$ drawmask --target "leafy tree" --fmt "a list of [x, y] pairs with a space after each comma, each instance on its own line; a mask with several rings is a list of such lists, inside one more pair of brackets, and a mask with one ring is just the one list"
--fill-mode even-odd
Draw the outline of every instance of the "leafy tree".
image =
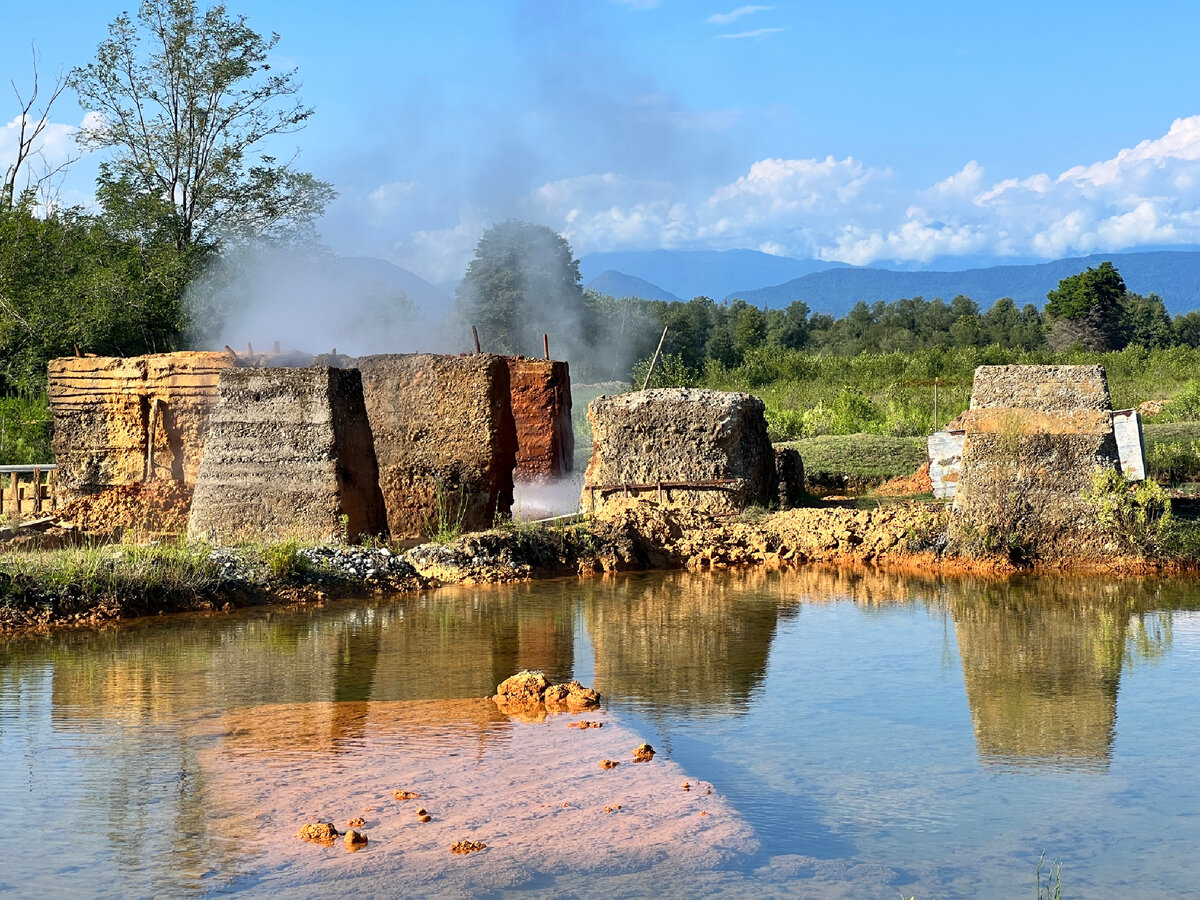
[[75, 348], [101, 354], [131, 355], [178, 348], [187, 319], [182, 298], [189, 272], [172, 245], [150, 245], [123, 237], [102, 218], [73, 209], [56, 211], [44, 217], [35, 215], [28, 202], [0, 212], [0, 389], [7, 391], [38, 391], [44, 383], [48, 359], [73, 353]]
[[[510, 219], [486, 230], [477, 244], [476, 252], [456, 293], [456, 314], [462, 325], [477, 325], [486, 350], [499, 353], [541, 355], [541, 335], [550, 334], [553, 354], [581, 362], [580, 368], [596, 369], [595, 354], [587, 351], [586, 342], [591, 332], [591, 317], [580, 282], [579, 265], [567, 241], [548, 227]], [[557, 344], [565, 353], [553, 351]]]
[[1057, 288], [1047, 294], [1045, 312], [1050, 321], [1050, 343], [1054, 349], [1063, 349], [1077, 343], [1089, 350], [1103, 350], [1118, 349], [1125, 344], [1123, 339], [1125, 283], [1111, 262], [1105, 261], [1098, 266], [1061, 280]]
[[212, 247], [223, 234], [289, 236], [308, 227], [334, 196], [331, 186], [262, 151], [268, 139], [300, 130], [314, 111], [295, 98], [299, 87], [295, 70], [274, 74], [267, 60], [279, 37], [264, 38], [248, 26], [244, 16], [230, 16], [222, 3], [201, 13], [193, 0], [143, 0], [135, 21], [124, 12], [109, 25], [109, 37], [98, 46], [96, 61], [71, 71], [69, 81], [85, 109], [100, 113], [100, 120], [81, 129], [80, 141], [86, 148], [113, 150], [113, 158], [100, 166], [98, 198], [123, 224], [156, 239], [167, 232], [180, 252]]
[[1170, 346], [1174, 341], [1174, 334], [1171, 320], [1161, 297], [1153, 293], [1143, 296], [1128, 291], [1122, 301], [1124, 320], [1122, 327], [1124, 339], [1130, 344], [1134, 344], [1149, 348], [1158, 348]]

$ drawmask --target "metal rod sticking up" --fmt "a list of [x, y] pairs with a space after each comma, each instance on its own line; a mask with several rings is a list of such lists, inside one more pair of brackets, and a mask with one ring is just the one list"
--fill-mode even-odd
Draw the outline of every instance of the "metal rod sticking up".
[[642, 386], [641, 390], [646, 390], [650, 379], [656, 366], [669, 326], [664, 326], [662, 335], [659, 342], [650, 366]]
[[471, 329], [473, 340], [475, 354], [480, 354], [481, 350], [479, 337], [477, 329], [475, 325], [471, 325]]
[[548, 341], [548, 334], [544, 333], [543, 335], [544, 357], [546, 360], [550, 360], [549, 348]]

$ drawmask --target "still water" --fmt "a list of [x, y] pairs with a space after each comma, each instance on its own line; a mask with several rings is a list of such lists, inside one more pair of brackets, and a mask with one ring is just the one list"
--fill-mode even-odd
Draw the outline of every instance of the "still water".
[[[830, 571], [679, 573], [448, 589], [417, 596], [202, 617], [169, 617], [102, 630], [7, 638], [0, 645], [0, 893], [55, 896], [179, 896], [233, 893], [303, 896], [542, 896], [1031, 897], [1039, 854], [1061, 861], [1065, 897], [1180, 897], [1200, 893], [1200, 584], [1178, 580], [1104, 582], [1083, 579], [951, 580]], [[641, 842], [605, 855], [600, 845], [636, 831], [637, 818], [609, 816], [592, 854], [527, 853], [505, 864], [505, 840], [441, 873], [405, 863], [398, 839], [378, 841], [354, 856], [303, 844], [291, 837], [321, 797], [301, 784], [308, 777], [373, 790], [391, 767], [456, 758], [520, 795], [522, 742], [558, 725], [512, 723], [477, 700], [522, 668], [540, 668], [556, 681], [577, 678], [605, 694], [604, 734], [648, 740], [660, 751], [654, 764], [617, 771], [664, 772], [713, 787], [714, 816], [726, 830], [670, 833], [645, 818]]]

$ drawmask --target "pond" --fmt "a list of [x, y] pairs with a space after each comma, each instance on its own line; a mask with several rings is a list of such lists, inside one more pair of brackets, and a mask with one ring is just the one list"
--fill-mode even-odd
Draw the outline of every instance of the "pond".
[[[0, 807], [8, 812], [0, 853], [0, 892], [62, 896], [171, 896], [233, 893], [298, 896], [541, 896], [1005, 897], [1033, 895], [1039, 856], [1061, 861], [1064, 896], [1178, 897], [1200, 885], [1200, 588], [1188, 580], [943, 579], [836, 570], [659, 573], [505, 586], [455, 587], [413, 596], [132, 622], [118, 627], [3, 638], [0, 662]], [[513, 722], [483, 700], [501, 680], [526, 667], [598, 688], [606, 706], [588, 715]], [[371, 843], [358, 853], [298, 841], [299, 826], [318, 817], [343, 829], [358, 815]], [[629, 753], [644, 740], [659, 752], [651, 763], [634, 765]], [[487, 843], [467, 857], [448, 852], [459, 838]], [[422, 793], [414, 802], [394, 799], [399, 788]], [[602, 723], [599, 729], [568, 728], [582, 718]], [[433, 821], [416, 824], [420, 803]]]

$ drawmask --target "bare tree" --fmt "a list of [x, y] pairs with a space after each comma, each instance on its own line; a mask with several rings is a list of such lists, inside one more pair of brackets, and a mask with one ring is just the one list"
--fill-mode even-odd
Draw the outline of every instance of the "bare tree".
[[18, 136], [15, 159], [6, 168], [3, 182], [0, 186], [0, 210], [10, 209], [25, 192], [31, 192], [41, 205], [49, 208], [57, 193], [56, 181], [72, 163], [79, 159], [79, 154], [70, 154], [58, 161], [53, 161], [47, 156], [41, 139], [50, 121], [50, 111], [68, 85], [67, 75], [60, 72], [50, 87], [49, 95], [39, 109], [38, 102], [42, 89], [39, 74], [36, 47], [31, 46], [33, 57], [33, 85], [26, 100], [14, 79], [10, 83], [18, 104], [19, 114]]

